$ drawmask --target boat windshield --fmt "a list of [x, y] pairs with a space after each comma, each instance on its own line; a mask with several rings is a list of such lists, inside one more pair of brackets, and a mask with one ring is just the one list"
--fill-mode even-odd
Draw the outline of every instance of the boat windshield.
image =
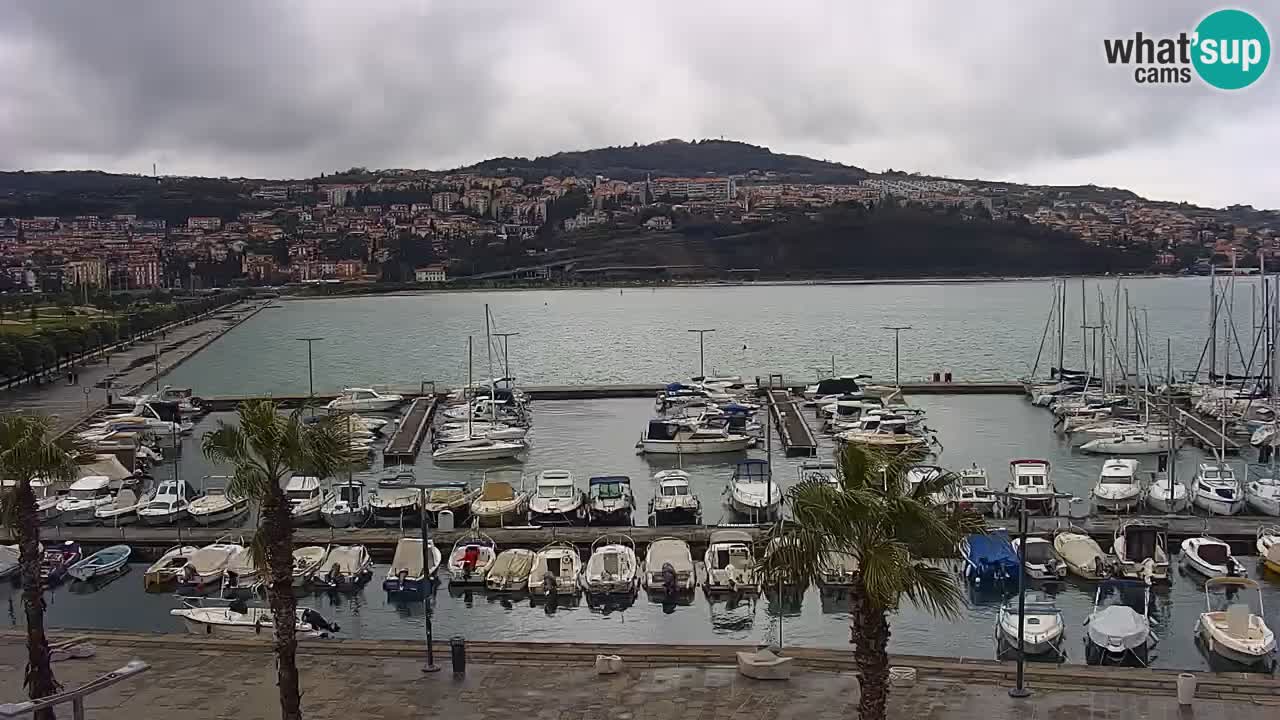
[[683, 496], [689, 494], [689, 487], [682, 485], [675, 485], [673, 486], [663, 486], [661, 489], [661, 494], [665, 496]]
[[1215, 480], [1219, 478], [1220, 474], [1217, 468], [1207, 467], [1202, 470], [1202, 478], [1209, 480]]
[[286, 491], [286, 495], [290, 501], [299, 501], [311, 499], [318, 494], [318, 490], [313, 489], [311, 490], [292, 490]]
[[107, 494], [107, 490], [104, 488], [100, 489], [71, 489], [68, 493], [68, 497], [75, 499], [93, 499]]
[[[1103, 484], [1126, 485], [1130, 485], [1135, 484], [1136, 478], [1132, 475], [1126, 473], [1124, 474], [1109, 474], [1111, 473], [1103, 475]], [[1116, 472], [1120, 471], [1112, 471]]]
[[963, 485], [967, 487], [979, 488], [987, 486], [987, 479], [983, 476], [970, 475], [962, 477]]
[[1017, 485], [1021, 487], [1041, 486], [1045, 484], [1044, 475], [1019, 475]]
[[538, 488], [538, 496], [545, 498], [569, 498], [573, 496], [574, 492], [574, 488], [569, 485], [543, 485]]
[[1028, 543], [1023, 551], [1026, 562], [1037, 564], [1044, 564], [1052, 559], [1056, 559], [1051, 544], [1046, 542], [1042, 543]]
[[618, 482], [600, 483], [593, 486], [598, 497], [608, 499], [622, 498], [623, 494], [623, 484]]

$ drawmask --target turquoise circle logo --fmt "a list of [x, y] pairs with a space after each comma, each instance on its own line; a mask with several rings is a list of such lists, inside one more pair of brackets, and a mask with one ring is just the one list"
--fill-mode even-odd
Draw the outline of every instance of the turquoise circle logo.
[[1270, 42], [1266, 29], [1258, 19], [1246, 12], [1234, 9], [1223, 9], [1206, 16], [1196, 27], [1194, 43], [1196, 47], [1192, 58], [1194, 67], [1202, 79], [1211, 86], [1225, 90], [1235, 90], [1247, 87], [1260, 78], [1266, 70], [1270, 56]]

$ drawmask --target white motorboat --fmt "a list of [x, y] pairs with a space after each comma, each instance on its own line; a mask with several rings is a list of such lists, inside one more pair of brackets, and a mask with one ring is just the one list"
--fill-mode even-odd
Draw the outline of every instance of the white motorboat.
[[17, 545], [0, 545], [0, 579], [8, 578], [19, 573], [21, 569], [20, 558], [20, 553]]
[[522, 490], [517, 491], [510, 482], [490, 479], [487, 473], [482, 483], [480, 496], [473, 501], [470, 508], [471, 516], [476, 519], [481, 527], [500, 527], [523, 522], [529, 505], [529, 494]]
[[1245, 500], [1247, 505], [1260, 514], [1276, 517], [1280, 515], [1280, 479], [1273, 477], [1266, 478], [1256, 478], [1246, 483], [1245, 488]]
[[404, 402], [405, 398], [401, 395], [390, 393], [384, 393], [371, 388], [344, 388], [340, 396], [329, 402], [325, 407], [332, 412], [375, 412], [391, 410]]
[[749, 459], [737, 463], [727, 489], [729, 502], [734, 511], [754, 521], [766, 521], [778, 514], [784, 498], [780, 486], [773, 480], [769, 462], [761, 459]]
[[358, 527], [364, 525], [370, 514], [371, 508], [365, 493], [365, 484], [360, 480], [354, 478], [334, 484], [334, 493], [321, 508], [321, 515], [328, 527], [339, 528]]
[[448, 557], [448, 566], [451, 586], [485, 585], [488, 574], [497, 558], [496, 543], [488, 536], [477, 530], [473, 530], [456, 541]]
[[580, 575], [581, 586], [588, 595], [634, 595], [638, 590], [640, 582], [640, 567], [633, 540], [628, 536], [614, 536], [604, 535], [594, 540], [589, 558]]
[[323, 508], [333, 497], [332, 491], [322, 487], [318, 477], [294, 475], [289, 479], [284, 490], [285, 495], [291, 507], [291, 519], [295, 527], [319, 522], [321, 518], [321, 512]]
[[1276, 573], [1280, 573], [1280, 526], [1273, 525], [1259, 528], [1256, 533], [1256, 540], [1255, 545], [1259, 557], [1263, 562], [1266, 569]]
[[1055, 487], [1050, 477], [1050, 464], [1047, 460], [1033, 459], [1020, 459], [1009, 462], [1011, 476], [1007, 491], [1011, 507], [1016, 510], [1022, 504], [1030, 514], [1038, 514], [1053, 515], [1056, 506]]
[[127, 545], [113, 545], [98, 551], [69, 567], [67, 572], [75, 579], [84, 582], [90, 581], [96, 578], [118, 573], [125, 569], [131, 554], [131, 548]]
[[468, 516], [471, 504], [481, 495], [480, 488], [472, 488], [467, 481], [446, 481], [432, 484], [426, 491], [423, 509], [429, 524], [434, 527], [440, 527], [439, 520], [441, 512], [447, 511], [453, 514], [455, 526], [460, 525]]
[[485, 585], [488, 590], [495, 592], [524, 592], [528, 587], [531, 572], [536, 555], [534, 551], [524, 548], [512, 548], [501, 552], [495, 559], [485, 579]]
[[1223, 463], [1201, 463], [1191, 489], [1192, 503], [1212, 515], [1233, 515], [1241, 512], [1246, 504], [1242, 487], [1230, 465]]
[[707, 592], [759, 592], [760, 584], [750, 535], [740, 530], [716, 530], [711, 532], [708, 546], [704, 558]]
[[859, 381], [868, 381], [873, 376], [864, 374], [856, 375], [843, 375], [824, 379], [813, 385], [807, 386], [801, 395], [807, 400], [814, 400], [836, 395], [861, 395], [865, 394]]
[[133, 396], [121, 396], [116, 399], [116, 405], [135, 405], [156, 402], [176, 404], [179, 411], [184, 414], [198, 414], [206, 411], [205, 403], [200, 397], [196, 396], [191, 388], [166, 385], [158, 392]]
[[701, 503], [698, 497], [691, 493], [688, 473], [682, 470], [661, 470], [653, 476], [658, 485], [655, 495], [650, 499], [649, 516], [653, 524], [658, 526], [671, 525], [700, 524], [702, 516]]
[[332, 590], [347, 590], [356, 588], [368, 581], [372, 577], [373, 561], [364, 545], [338, 545], [329, 547], [318, 571], [311, 576], [310, 581], [315, 586]]
[[464, 423], [447, 423], [436, 431], [433, 435], [433, 441], [437, 443], [453, 443], [460, 442], [473, 438], [481, 438], [495, 440], [523, 440], [527, 435], [529, 429], [504, 423], [474, 422], [469, 432]]
[[545, 470], [537, 476], [534, 493], [529, 500], [529, 522], [535, 525], [570, 525], [586, 523], [587, 518], [586, 497], [582, 490], [576, 487], [573, 474], [565, 470]]
[[66, 495], [58, 501], [57, 508], [61, 522], [70, 525], [92, 524], [96, 519], [97, 508], [112, 505], [113, 499], [109, 477], [93, 475], [81, 478], [72, 483]]
[[1137, 478], [1138, 460], [1126, 459], [1109, 459], [1104, 461], [1099, 478], [1092, 491], [1094, 502], [1098, 510], [1109, 512], [1128, 512], [1136, 509], [1142, 500], [1142, 487]]
[[183, 574], [186, 566], [192, 556], [198, 552], [198, 548], [191, 546], [176, 546], [169, 549], [145, 571], [143, 579], [144, 583], [144, 589], [148, 591], [164, 589], [176, 583]]
[[851, 554], [839, 552], [829, 552], [819, 568], [819, 572], [815, 580], [820, 589], [847, 589], [853, 585], [859, 565], [857, 558]]
[[1145, 497], [1146, 504], [1156, 512], [1168, 514], [1176, 514], [1185, 512], [1190, 506], [1190, 499], [1187, 488], [1183, 483], [1172, 480], [1167, 472], [1158, 472], [1153, 475], [1151, 483], [1147, 487]]
[[1246, 577], [1245, 567], [1231, 554], [1230, 546], [1222, 540], [1208, 536], [1187, 538], [1181, 544], [1181, 559], [1184, 567], [1193, 570], [1203, 576], [1211, 578], [1222, 576], [1235, 577]]
[[236, 597], [244, 593], [255, 594], [263, 582], [270, 580], [269, 574], [256, 564], [251, 547], [245, 547], [238, 552], [234, 552], [229, 556], [222, 577], [222, 597], [227, 598]]
[[1085, 531], [1074, 528], [1069, 528], [1055, 534], [1053, 545], [1058, 555], [1064, 562], [1070, 572], [1084, 579], [1094, 581], [1106, 579], [1111, 576], [1112, 566], [1108, 555], [1104, 553], [1099, 544]]
[[232, 542], [230, 538], [220, 538], [213, 543], [200, 548], [187, 556], [186, 562], [181, 564], [181, 569], [175, 578], [182, 586], [193, 588], [198, 591], [215, 586], [221, 581], [228, 566], [235, 557], [248, 552], [240, 542]]
[[[249, 498], [230, 495], [227, 491], [226, 484], [219, 486], [205, 486], [205, 495], [191, 501], [187, 509], [189, 515], [194, 522], [203, 526], [208, 526], [232, 521], [246, 515], [249, 510]], [[230, 481], [227, 477], [223, 482]]]
[[1169, 578], [1169, 557], [1167, 551], [1167, 537], [1164, 527], [1143, 520], [1130, 520], [1120, 525], [1114, 536], [1112, 551], [1116, 559], [1116, 571], [1123, 577], [1140, 580], [1149, 584], [1157, 582], [1167, 582]]
[[753, 438], [747, 435], [732, 432], [727, 426], [713, 427], [685, 418], [659, 418], [650, 421], [637, 446], [643, 453], [662, 454], [704, 454], [745, 451], [753, 442]]
[[[1244, 666], [1265, 665], [1268, 672], [1273, 662], [1276, 649], [1276, 637], [1265, 621], [1261, 588], [1257, 582], [1246, 578], [1219, 577], [1210, 579], [1205, 583], [1206, 611], [1199, 616], [1197, 634], [1209, 653]], [[1234, 602], [1236, 593], [1241, 591], [1257, 593], [1257, 613], [1253, 612], [1249, 604]], [[1214, 590], [1224, 590], [1223, 598], [1216, 603], [1221, 608], [1224, 604], [1226, 609], [1215, 609]]]
[[111, 504], [98, 506], [95, 510], [95, 520], [101, 524], [114, 527], [130, 525], [138, 521], [137, 511], [146, 505], [152, 499], [148, 497], [139, 498], [130, 488], [123, 488], [115, 496]]
[[404, 528], [406, 521], [414, 522], [418, 520], [420, 513], [419, 503], [423, 492], [414, 486], [417, 478], [410, 470], [394, 469], [379, 480], [377, 488], [369, 494], [368, 502], [372, 516], [375, 522], [381, 525]]
[[1126, 433], [1118, 436], [1096, 438], [1087, 442], [1080, 446], [1080, 450], [1091, 453], [1123, 455], [1150, 454], [1167, 452], [1170, 444], [1170, 439], [1168, 435], [1150, 431], [1135, 433]]
[[[942, 467], [935, 465], [916, 465], [907, 469], [905, 476], [909, 492], [914, 494], [917, 487], [926, 482], [935, 480], [944, 476], [946, 472]], [[927, 497], [928, 501], [937, 507], [950, 507], [953, 502], [953, 487], [948, 488], [930, 493]]]
[[632, 526], [635, 504], [634, 496], [629, 477], [618, 475], [613, 476], [596, 476], [588, 479], [588, 492], [587, 505], [588, 523], [597, 526]]
[[1028, 577], [1037, 580], [1058, 580], [1064, 578], [1068, 571], [1068, 566], [1058, 554], [1054, 547], [1054, 543], [1044, 538], [1032, 536], [1027, 536], [1025, 550], [1021, 549], [1020, 539], [1013, 540], [1012, 544], [1015, 554], [1022, 553], [1024, 570]]
[[549, 544], [537, 551], [528, 579], [527, 589], [531, 595], [550, 597], [559, 595], [576, 596], [579, 592], [578, 577], [581, 573], [583, 564], [575, 546], [569, 543], [560, 542]]
[[861, 420], [858, 428], [839, 433], [835, 436], [838, 442], [863, 446], [883, 451], [897, 451], [928, 447], [929, 437], [912, 432], [906, 419], [896, 415], [869, 415]]
[[145, 525], [160, 526], [174, 524], [186, 516], [189, 503], [200, 496], [188, 483], [170, 480], [161, 483], [151, 500], [136, 513], [140, 522]]
[[653, 540], [648, 546], [644, 564], [644, 585], [648, 591], [672, 596], [684, 592], [692, 592], [697, 586], [697, 573], [688, 543], [677, 538], [664, 537]]
[[1022, 651], [1024, 655], [1031, 656], [1052, 654], [1056, 656], [1062, 655], [1061, 645], [1065, 635], [1065, 627], [1061, 611], [1051, 598], [1041, 593], [1034, 592], [1026, 594], [1020, 616], [1018, 598], [1012, 598], [1001, 606], [996, 625], [996, 635], [1000, 656], [1009, 651], [1017, 652], [1019, 644], [1019, 624], [1022, 626]]
[[[233, 605], [215, 607], [194, 607], [188, 606], [170, 611], [171, 615], [181, 618], [189, 633], [203, 636], [224, 637], [258, 636], [264, 639], [274, 639], [274, 621], [269, 608], [258, 607], [238, 608]], [[323, 637], [339, 631], [337, 623], [329, 623], [315, 610], [307, 608], [298, 608], [295, 630], [299, 636], [312, 638]]]
[[322, 569], [322, 564], [328, 554], [328, 548], [320, 546], [305, 546], [294, 549], [292, 554], [293, 560], [292, 578], [294, 587], [304, 587], [316, 573]]
[[134, 423], [143, 427], [148, 431], [164, 437], [190, 434], [195, 426], [189, 421], [183, 420], [177, 403], [145, 402], [136, 404], [132, 412], [107, 416], [95, 426], [91, 426], [91, 430], [112, 423]]
[[[54, 481], [41, 478], [33, 478], [30, 482], [31, 489], [36, 498], [36, 510], [38, 521], [43, 524], [57, 521], [62, 514], [59, 505], [61, 498], [57, 491], [57, 485]], [[15, 483], [11, 480], [5, 480], [0, 483], [0, 493], [14, 487]]]
[[432, 459], [441, 462], [483, 461], [514, 458], [527, 448], [521, 440], [498, 440], [474, 436], [469, 439], [437, 446], [432, 453]]
[[427, 543], [425, 559], [423, 542], [422, 538], [401, 538], [398, 542], [393, 559], [383, 584], [384, 591], [391, 593], [422, 593], [435, 576], [442, 558], [440, 550], [432, 543]]
[[1090, 665], [1127, 664], [1148, 665], [1149, 650], [1155, 642], [1148, 613], [1149, 601], [1149, 587], [1143, 582], [1131, 580], [1106, 580], [1100, 584], [1096, 594], [1094, 610], [1086, 620], [1086, 662]]
[[955, 499], [956, 507], [960, 509], [986, 516], [994, 515], [998, 504], [998, 498], [989, 484], [988, 474], [986, 470], [974, 464], [969, 468], [964, 468], [958, 472], [959, 480], [955, 487], [956, 492]]

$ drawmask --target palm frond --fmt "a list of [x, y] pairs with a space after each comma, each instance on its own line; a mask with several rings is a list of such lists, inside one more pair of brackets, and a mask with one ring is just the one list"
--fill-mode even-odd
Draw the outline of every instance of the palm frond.
[[905, 574], [908, 582], [902, 592], [914, 605], [934, 615], [948, 619], [958, 619], [966, 605], [964, 594], [951, 573], [942, 568], [923, 562], [915, 562], [910, 565]]

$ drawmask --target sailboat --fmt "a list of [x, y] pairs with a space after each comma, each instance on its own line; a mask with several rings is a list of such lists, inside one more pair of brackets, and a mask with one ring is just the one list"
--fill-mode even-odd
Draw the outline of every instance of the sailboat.
[[[434, 460], [442, 462], [483, 461], [514, 458], [526, 449], [522, 440], [504, 440], [475, 435], [473, 431], [473, 413], [467, 412], [467, 439], [456, 442], [438, 443], [432, 454]], [[472, 338], [468, 335], [468, 388], [473, 384], [472, 351]], [[493, 424], [497, 424], [496, 412], [497, 404], [490, 403], [494, 413]], [[486, 304], [486, 338], [488, 338], [488, 317]], [[490, 366], [492, 365], [492, 352], [490, 347]], [[492, 378], [492, 366], [489, 373]]]

